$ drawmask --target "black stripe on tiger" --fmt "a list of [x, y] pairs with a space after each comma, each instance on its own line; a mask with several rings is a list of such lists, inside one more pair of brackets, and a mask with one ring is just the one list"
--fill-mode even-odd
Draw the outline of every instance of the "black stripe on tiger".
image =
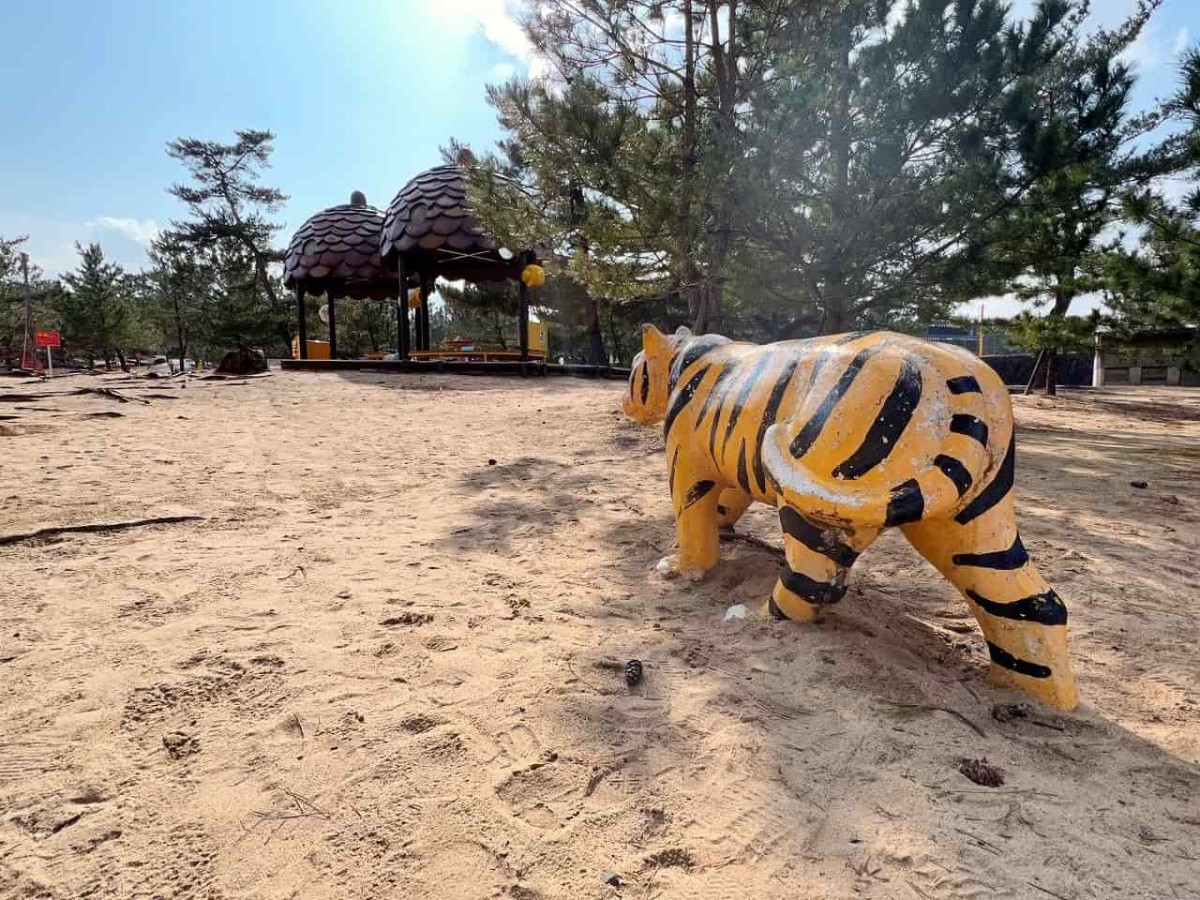
[[1039, 679], [1049, 678], [1052, 673], [1049, 667], [1023, 660], [1014, 656], [1002, 648], [988, 641], [987, 645], [992, 661], [1001, 667], [1020, 674]]
[[[687, 509], [702, 500], [706, 495], [712, 491], [715, 486], [715, 482], [710, 480], [704, 480], [698, 482], [690, 488], [686, 496], [683, 509]], [[724, 509], [718, 505], [718, 511]]]
[[726, 379], [733, 373], [733, 365], [725, 365], [718, 373], [709, 390], [696, 421], [696, 428], [700, 429], [714, 401], [725, 389]]
[[780, 579], [784, 587], [809, 603], [816, 605], [826, 605], [835, 603], [842, 599], [846, 591], [845, 585], [816, 580], [802, 573], [795, 572], [787, 567]]
[[669, 474], [669, 492], [672, 498], [674, 497], [674, 487], [677, 465], [680, 452], [680, 446], [677, 445], [676, 449], [672, 457]]
[[955, 521], [960, 524], [967, 524], [989, 511], [1002, 500], [1012, 490], [1015, 470], [1015, 430], [1007, 452], [997, 475], [972, 502], [955, 516]]
[[742, 489], [745, 493], [749, 494], [750, 490], [748, 478], [746, 454], [746, 442], [743, 440], [740, 444], [739, 456], [737, 466], [737, 480]]
[[830, 343], [834, 346], [840, 346], [851, 343], [871, 333], [866, 331], [856, 331], [848, 333], [842, 335]]
[[893, 388], [857, 450], [832, 471], [833, 478], [856, 480], [869, 472], [885, 460], [896, 446], [896, 442], [910, 422], [922, 395], [923, 382], [920, 370], [912, 360], [905, 360]]
[[669, 437], [671, 429], [676, 419], [693, 397], [700, 383], [707, 373], [708, 367], [699, 369], [678, 392], [674, 395], [664, 423], [664, 437]]
[[641, 402], [643, 406], [647, 403], [650, 388], [650, 384], [648, 372], [648, 363], [644, 361], [641, 365], [641, 373], [640, 392]]
[[951, 432], [971, 437], [986, 448], [988, 442], [989, 430], [987, 424], [980, 419], [970, 414], [953, 414], [950, 427]]
[[968, 393], [982, 393], [981, 387], [975, 377], [970, 375], [966, 375], [949, 379], [946, 383], [949, 390], [953, 395], [960, 395]]
[[805, 455], [816, 441], [837, 404], [849, 389], [873, 353], [873, 349], [865, 349], [854, 357], [810, 419], [791, 442], [790, 449], [793, 456], [798, 459]]
[[966, 594], [987, 613], [993, 616], [1010, 620], [1025, 621], [1048, 626], [1065, 625], [1068, 619], [1068, 612], [1060, 597], [1051, 589], [1044, 592], [1007, 603], [996, 602], [984, 597], [973, 590], [967, 589]]
[[1009, 571], [1019, 569], [1029, 561], [1028, 555], [1018, 534], [1011, 546], [1006, 550], [983, 553], [963, 553], [954, 555], [952, 561], [955, 565], [975, 567]]
[[902, 525], [920, 520], [924, 513], [925, 500], [919, 482], [915, 479], [911, 479], [893, 488], [886, 512], [885, 526], [890, 527]]
[[764, 370], [774, 358], [774, 354], [762, 352], [759, 359], [745, 377], [745, 382], [736, 397], [726, 427], [722, 445], [722, 457], [738, 420], [744, 408], [745, 403], [754, 387]]
[[711, 336], [705, 336], [689, 340], [685, 350], [680, 354], [674, 367], [676, 372], [676, 378], [680, 377], [693, 364], [710, 351], [724, 342], [715, 340]]
[[943, 453], [934, 458], [934, 463], [954, 484], [961, 498], [971, 487], [973, 483], [973, 479], [968, 469], [958, 460]]
[[851, 548], [837, 539], [834, 532], [817, 526], [790, 507], [785, 506], [780, 509], [780, 518], [781, 526], [786, 535], [797, 541], [810, 550], [826, 557], [841, 567], [850, 568], [860, 555]]
[[754, 445], [755, 449], [753, 467], [756, 482], [761, 493], [766, 493], [766, 479], [761, 450], [766, 430], [775, 423], [779, 408], [800, 360], [796, 359], [789, 362], [780, 375], [772, 389], [762, 415]]

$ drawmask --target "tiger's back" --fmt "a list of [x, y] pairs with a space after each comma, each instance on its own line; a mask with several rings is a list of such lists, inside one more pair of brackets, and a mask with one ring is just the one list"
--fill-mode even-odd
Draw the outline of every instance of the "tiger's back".
[[883, 526], [897, 525], [969, 503], [1003, 461], [1012, 436], [1012, 415], [1007, 390], [991, 368], [964, 350], [889, 332], [872, 332], [762, 345], [739, 343], [708, 335], [680, 340], [671, 357], [664, 428], [669, 451], [694, 467], [712, 471], [715, 483], [743, 491], [755, 500], [777, 506], [781, 493], [796, 500], [807, 513], [830, 524]]

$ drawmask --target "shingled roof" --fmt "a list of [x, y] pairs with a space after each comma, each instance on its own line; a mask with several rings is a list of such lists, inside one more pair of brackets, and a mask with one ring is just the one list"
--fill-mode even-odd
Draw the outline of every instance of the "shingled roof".
[[380, 243], [384, 222], [384, 212], [368, 205], [362, 192], [354, 191], [350, 203], [331, 207], [311, 217], [295, 232], [286, 254], [284, 266], [284, 283], [288, 288], [302, 287], [306, 293], [340, 297], [383, 299], [396, 296], [398, 288], [395, 278], [385, 271], [380, 257]]
[[403, 259], [407, 271], [423, 271], [452, 280], [495, 281], [516, 277], [520, 265], [512, 253], [503, 258], [498, 245], [468, 209], [464, 171], [459, 165], [451, 164], [432, 168], [415, 176], [400, 191], [387, 209], [380, 247], [384, 265], [395, 271], [399, 259]]

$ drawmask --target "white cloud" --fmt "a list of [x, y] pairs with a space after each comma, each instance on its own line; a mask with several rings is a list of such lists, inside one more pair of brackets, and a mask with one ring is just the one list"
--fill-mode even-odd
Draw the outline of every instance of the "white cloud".
[[524, 59], [532, 56], [532, 46], [514, 15], [516, 6], [503, 0], [435, 0], [427, 6], [427, 13], [447, 27], [460, 26], [469, 31], [480, 29], [487, 40], [511, 55]]
[[141, 220], [130, 218], [125, 218], [102, 216], [88, 222], [88, 226], [119, 233], [140, 244], [147, 245], [157, 236], [161, 229], [154, 219]]
[[[536, 54], [516, 15], [521, 7], [519, 0], [433, 0], [426, 7], [427, 13], [444, 28], [455, 29], [466, 35], [481, 32], [488, 41], [504, 52], [526, 64], [528, 78], [539, 78], [546, 70], [546, 60]], [[489, 80], [506, 80], [517, 72], [516, 66], [500, 63], [489, 72]]]

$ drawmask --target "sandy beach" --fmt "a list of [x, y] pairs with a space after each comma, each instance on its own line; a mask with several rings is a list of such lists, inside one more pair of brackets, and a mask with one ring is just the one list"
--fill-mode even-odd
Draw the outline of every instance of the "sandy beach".
[[[783, 898], [1167, 900], [1200, 896], [1200, 390], [1147, 388], [1014, 399], [1019, 424], [1018, 505], [1026, 547], [1071, 610], [1071, 653], [1084, 705], [1063, 715], [987, 685], [985, 644], [955, 591], [895, 533], [888, 533], [858, 561], [846, 599], [821, 627], [771, 621], [764, 608], [780, 560], [777, 518], [766, 508], [751, 509], [719, 568], [700, 584], [663, 580], [653, 569], [674, 540], [660, 432], [636, 428], [617, 412], [623, 382], [278, 372], [245, 382], [74, 376], [42, 383], [0, 380], [0, 393], [28, 396], [0, 403], [0, 534], [175, 515], [201, 518], [107, 533], [70, 533], [0, 545], [0, 898], [73, 898]], [[962, 759], [985, 759], [1005, 773], [1002, 787], [982, 787], [958, 772]], [[643, 682], [628, 688], [622, 670], [630, 658], [644, 662]], [[108, 386], [145, 403], [74, 390]], [[723, 623], [726, 608], [741, 603], [750, 616]]]

